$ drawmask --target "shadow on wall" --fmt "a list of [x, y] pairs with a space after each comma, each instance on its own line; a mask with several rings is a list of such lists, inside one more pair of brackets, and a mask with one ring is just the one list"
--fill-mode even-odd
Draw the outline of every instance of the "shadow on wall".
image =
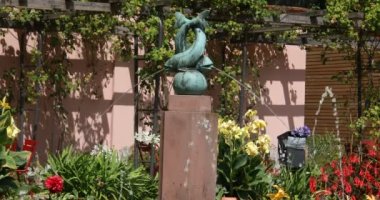
[[[44, 48], [47, 53], [45, 60], [53, 60], [66, 57], [65, 64], [67, 64], [70, 78], [76, 86], [76, 90], [63, 99], [63, 114], [60, 118], [55, 111], [60, 108], [54, 107], [56, 99], [51, 95], [55, 88], [49, 85], [41, 89], [39, 93], [42, 95], [37, 104], [33, 102], [27, 102], [25, 108], [25, 123], [23, 130], [26, 138], [33, 138], [32, 132], [34, 132], [34, 137], [38, 141], [37, 148], [37, 153], [39, 161], [43, 163], [46, 159], [47, 153], [54, 153], [66, 146], [71, 145], [75, 148], [89, 151], [94, 145], [99, 144], [111, 145], [111, 111], [110, 106], [113, 102], [113, 89], [112, 85], [113, 73], [115, 64], [111, 54], [103, 49], [107, 49], [107, 44], [96, 46], [90, 49], [91, 54], [83, 49], [90, 48], [85, 45], [79, 46], [79, 53], [82, 48], [82, 53], [67, 55], [69, 53], [60, 47], [51, 47], [48, 40]], [[8, 32], [4, 38], [0, 40], [0, 61], [1, 65], [0, 69], [0, 94], [4, 95], [4, 91], [11, 84], [16, 86], [11, 88], [14, 97], [11, 102], [12, 106], [17, 107], [19, 100], [19, 90], [17, 86], [19, 78], [20, 63], [19, 58], [19, 46], [17, 37], [10, 37]], [[33, 34], [28, 34], [28, 53], [26, 56], [26, 65], [25, 70], [30, 71], [36, 69], [30, 62], [31, 56], [30, 52], [36, 45], [36, 36]], [[14, 72], [16, 82], [12, 83], [6, 81], [2, 78], [12, 67], [16, 71]], [[57, 67], [48, 63], [46, 67]], [[125, 103], [133, 105], [133, 101]], [[14, 31], [10, 33], [17, 35]], [[128, 95], [129, 99], [134, 99]], [[35, 132], [33, 128], [37, 128]]]
[[[257, 100], [256, 104], [249, 105], [247, 100], [247, 108], [253, 107], [258, 110], [259, 117], [267, 122], [267, 132], [271, 138], [272, 152], [272, 158], [276, 159], [277, 145], [277, 136], [296, 127], [304, 125], [305, 83], [306, 51], [297, 46], [290, 46], [288, 45], [281, 49], [274, 45], [266, 44], [248, 44], [248, 64], [249, 68], [248, 83], [254, 88], [260, 87], [260, 96]], [[223, 44], [213, 41], [207, 45], [211, 46], [209, 53], [214, 62], [216, 67], [222, 68], [224, 63], [228, 64], [231, 60], [226, 51], [223, 51]], [[219, 94], [222, 88], [218, 87], [212, 87], [208, 94], [214, 97], [214, 109], [219, 105], [222, 99], [219, 98]], [[257, 68], [259, 72], [259, 77], [254, 76], [251, 68]], [[240, 60], [233, 61], [238, 65], [242, 65], [242, 55]], [[235, 45], [230, 49], [235, 48], [242, 50], [242, 45]], [[240, 101], [237, 98], [236, 103]]]
[[[261, 100], [258, 107], [260, 117], [275, 116], [281, 117], [283, 122], [280, 122], [279, 126], [284, 126], [281, 128], [285, 131], [288, 129], [293, 129], [297, 126], [303, 125], [304, 108], [305, 80], [306, 53], [300, 47], [287, 45], [284, 49], [279, 49], [272, 45], [263, 45], [253, 45], [249, 47], [250, 52], [254, 52], [254, 54], [250, 57], [260, 69], [260, 76], [259, 80], [261, 88]], [[271, 108], [275, 114], [270, 111], [267, 106]], [[294, 119], [298, 117], [303, 119], [297, 120]], [[278, 129], [279, 133], [282, 133], [282, 130]]]
[[[248, 44], [248, 67], [250, 67], [248, 77], [248, 83], [254, 87], [259, 85], [260, 89], [260, 97], [255, 107], [258, 109], [259, 117], [263, 118], [274, 117], [269, 124], [269, 130], [273, 134], [279, 134], [297, 126], [303, 125], [304, 110], [305, 80], [306, 52], [297, 46], [286, 46], [282, 49], [274, 45], [264, 44]], [[223, 51], [223, 43], [214, 41], [210, 41], [208, 45], [210, 47], [208, 53], [213, 60], [216, 67], [222, 68], [224, 63], [228, 64], [231, 60], [227, 51]], [[214, 97], [214, 110], [221, 100], [218, 96], [221, 89], [220, 87], [212, 87], [208, 94]], [[259, 68], [259, 78], [257, 79], [252, 73], [252, 68]], [[235, 45], [230, 48], [242, 49], [242, 45]], [[239, 60], [233, 61], [240, 65], [242, 62], [240, 57]], [[271, 127], [278, 127], [272, 130]], [[247, 105], [248, 108], [254, 106]], [[223, 53], [225, 54], [223, 59]]]

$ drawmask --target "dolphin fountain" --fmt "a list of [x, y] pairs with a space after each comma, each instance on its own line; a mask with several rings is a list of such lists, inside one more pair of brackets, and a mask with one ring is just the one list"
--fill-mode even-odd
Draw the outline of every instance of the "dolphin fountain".
[[[182, 14], [178, 12], [176, 14], [176, 23], [175, 25], [179, 30], [175, 38], [175, 55], [165, 62], [165, 69], [169, 71], [177, 72], [174, 78], [173, 87], [176, 94], [183, 95], [202, 95], [207, 88], [207, 82], [205, 76], [201, 74], [209, 70], [213, 67], [213, 63], [209, 57], [205, 54], [205, 50], [207, 39], [206, 40], [205, 28], [207, 25], [205, 18], [209, 15], [209, 11], [207, 10], [202, 12], [196, 17], [192, 19], [188, 19]], [[187, 35], [190, 30], [194, 31], [195, 37], [193, 43], [189, 46], [186, 40]]]

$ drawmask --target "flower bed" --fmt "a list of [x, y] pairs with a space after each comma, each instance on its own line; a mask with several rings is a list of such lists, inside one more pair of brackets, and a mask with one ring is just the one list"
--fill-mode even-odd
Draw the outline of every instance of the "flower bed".
[[380, 153], [378, 150], [380, 146], [379, 144], [371, 141], [365, 141], [363, 144], [363, 154], [353, 153], [343, 157], [341, 161], [335, 160], [321, 168], [319, 176], [314, 176], [310, 178], [310, 188], [311, 192], [316, 193], [316, 197], [336, 195], [334, 196], [344, 197], [348, 196], [352, 200], [357, 200], [364, 199], [366, 195], [369, 196], [374, 196], [380, 199]]

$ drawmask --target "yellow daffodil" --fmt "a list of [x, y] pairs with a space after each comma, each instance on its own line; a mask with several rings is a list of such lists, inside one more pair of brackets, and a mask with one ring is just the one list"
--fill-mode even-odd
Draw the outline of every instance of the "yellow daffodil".
[[274, 187], [278, 190], [277, 193], [270, 194], [266, 195], [271, 199], [269, 200], [281, 200], [285, 198], [286, 199], [290, 199], [289, 195], [280, 187], [276, 185], [273, 185], [273, 187]]
[[10, 127], [9, 125], [6, 129], [8, 138], [13, 139], [15, 138], [20, 131], [15, 124], [13, 117], [11, 118], [11, 122]]
[[248, 142], [245, 146], [245, 150], [247, 154], [247, 155], [251, 156], [255, 156], [259, 154], [259, 150], [257, 146], [258, 145], [256, 145], [251, 141], [252, 142]]
[[5, 109], [3, 110], [10, 109], [10, 105], [6, 102], [6, 97], [4, 97], [3, 100], [0, 101], [0, 108]]

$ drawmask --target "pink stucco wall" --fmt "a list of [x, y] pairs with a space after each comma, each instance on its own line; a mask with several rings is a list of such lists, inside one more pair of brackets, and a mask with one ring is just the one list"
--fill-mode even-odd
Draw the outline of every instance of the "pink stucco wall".
[[[69, 52], [67, 57], [72, 66], [69, 69], [72, 78], [82, 81], [92, 75], [91, 81], [82, 85], [79, 90], [74, 92], [64, 100], [63, 104], [68, 114], [68, 133], [63, 133], [62, 129], [59, 125], [58, 120], [52, 108], [52, 99], [43, 95], [39, 100], [38, 107], [40, 110], [38, 118], [38, 128], [36, 134], [36, 140], [38, 141], [37, 152], [37, 156], [40, 161], [44, 162], [48, 152], [55, 152], [59, 148], [59, 143], [63, 140], [63, 146], [71, 145], [75, 148], [89, 150], [96, 144], [103, 144], [114, 147], [117, 149], [127, 148], [133, 145], [133, 118], [134, 114], [133, 91], [132, 85], [133, 81], [133, 66], [132, 62], [114, 61], [119, 60], [114, 57], [109, 44], [105, 44], [103, 49], [95, 54], [96, 58], [94, 59], [86, 47], [82, 43], [78, 43], [75, 51]], [[13, 30], [8, 30], [4, 37], [0, 39], [0, 77], [4, 75], [4, 71], [12, 67], [19, 68], [19, 46], [17, 33]], [[27, 104], [25, 111], [25, 125], [21, 127], [25, 134], [26, 138], [31, 138], [32, 126], [35, 119], [35, 111], [36, 105], [32, 104]], [[28, 42], [27, 51], [30, 53], [32, 49], [36, 47], [36, 36], [30, 33], [27, 38]], [[15, 92], [16, 97], [12, 103], [13, 106], [17, 106], [17, 92]], [[6, 85], [0, 84], [1, 88]], [[44, 91], [50, 88], [43, 88]]]
[[[102, 52], [98, 52], [95, 60], [90, 58], [89, 50], [79, 43], [75, 51], [68, 54], [68, 58], [72, 65], [70, 72], [72, 76], [78, 79], [84, 79], [96, 69], [90, 84], [82, 86], [81, 90], [73, 93], [64, 101], [64, 105], [68, 112], [68, 125], [69, 133], [63, 134], [61, 129], [58, 125], [58, 119], [52, 109], [51, 99], [47, 97], [42, 97], [39, 102], [40, 114], [38, 121], [37, 139], [38, 143], [38, 151], [37, 155], [43, 163], [46, 159], [46, 153], [56, 151], [61, 140], [64, 140], [64, 145], [72, 145], [76, 148], [87, 150], [91, 149], [93, 145], [101, 143], [119, 149], [132, 147], [133, 142], [134, 108], [133, 97], [133, 63], [129, 61], [121, 61], [114, 57], [110, 49], [110, 45], [106, 45]], [[306, 52], [296, 46], [287, 46], [281, 51], [275, 50], [273, 46], [263, 45], [250, 45], [249, 50], [250, 60], [254, 60], [260, 68], [260, 83], [264, 88], [260, 104], [258, 108], [259, 114], [268, 124], [267, 131], [272, 139], [272, 157], [275, 158], [277, 154], [277, 141], [276, 136], [295, 127], [303, 125], [304, 119], [305, 71]], [[0, 78], [6, 68], [19, 66], [19, 46], [16, 32], [10, 29], [0, 41]], [[23, 129], [28, 139], [32, 129], [32, 125], [35, 115], [34, 109], [36, 105], [28, 105], [25, 114], [27, 122]], [[28, 52], [36, 46], [36, 38], [32, 33], [28, 38]], [[264, 104], [276, 113], [274, 115]], [[95, 68], [88, 67], [91, 63]]]
[[272, 46], [261, 45], [254, 51], [257, 64], [260, 68], [260, 83], [263, 88], [261, 95], [261, 100], [257, 108], [260, 118], [264, 119], [267, 123], [267, 132], [270, 136], [271, 140], [271, 157], [275, 159], [277, 158], [277, 136], [287, 131], [304, 125], [305, 84], [306, 54], [306, 50], [302, 49], [298, 46], [286, 45], [283, 50], [277, 50]]

